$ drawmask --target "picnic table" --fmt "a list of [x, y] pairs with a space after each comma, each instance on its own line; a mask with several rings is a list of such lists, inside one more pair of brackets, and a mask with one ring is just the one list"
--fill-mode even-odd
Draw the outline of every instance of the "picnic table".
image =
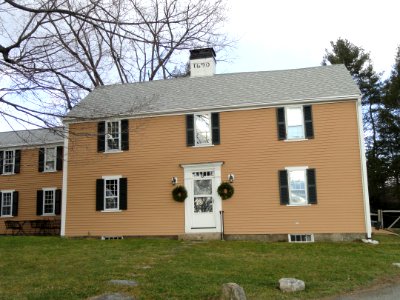
[[54, 235], [59, 234], [61, 224], [59, 219], [42, 219], [38, 220], [6, 220], [5, 223], [6, 230], [11, 230], [12, 235]]

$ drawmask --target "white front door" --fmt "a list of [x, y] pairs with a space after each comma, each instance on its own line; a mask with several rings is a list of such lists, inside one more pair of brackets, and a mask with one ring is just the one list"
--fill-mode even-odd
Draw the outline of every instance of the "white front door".
[[188, 196], [185, 202], [185, 231], [188, 233], [203, 232], [220, 232], [221, 230], [220, 220], [221, 200], [217, 192], [217, 188], [221, 182], [221, 163], [209, 163], [211, 164], [187, 165], [183, 166], [185, 174], [185, 186], [188, 192]]

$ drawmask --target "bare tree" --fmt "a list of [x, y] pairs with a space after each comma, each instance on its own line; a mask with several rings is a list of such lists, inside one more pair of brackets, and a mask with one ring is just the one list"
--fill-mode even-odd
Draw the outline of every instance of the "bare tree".
[[0, 5], [0, 84], [0, 113], [4, 120], [45, 127], [54, 125], [59, 122], [57, 117], [61, 117], [94, 88], [105, 84], [137, 82], [158, 79], [173, 78], [178, 69], [186, 69], [187, 49], [199, 47], [214, 47], [217, 51], [232, 45], [232, 41], [223, 32], [226, 11], [224, 0], [93, 0], [89, 1], [67, 0], [27, 0], [23, 1], [4, 0]]

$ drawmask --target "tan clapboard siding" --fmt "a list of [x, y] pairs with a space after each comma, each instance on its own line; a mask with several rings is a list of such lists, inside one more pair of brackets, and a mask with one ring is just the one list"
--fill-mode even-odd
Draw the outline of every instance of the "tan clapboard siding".
[[[186, 147], [185, 116], [156, 117], [130, 121], [130, 150], [122, 153], [106, 154], [97, 152], [96, 123], [74, 124], [70, 126], [71, 133], [69, 165], [66, 236], [90, 235], [174, 235], [184, 233], [184, 204], [172, 201], [170, 178], [177, 175], [179, 184], [183, 183], [183, 170], [179, 165], [223, 161], [222, 172], [223, 181], [230, 172], [235, 174], [235, 196], [231, 199], [222, 202], [225, 213], [225, 233], [230, 234], [316, 233], [365, 232], [362, 195], [359, 145], [358, 141], [355, 100], [345, 102], [313, 105], [313, 112], [315, 139], [306, 141], [286, 142], [277, 140], [276, 117], [275, 108], [220, 113], [221, 135], [221, 145], [200, 148]], [[318, 204], [304, 207], [289, 207], [279, 205], [278, 171], [290, 166], [306, 166], [316, 169]], [[103, 213], [95, 211], [95, 180], [107, 175], [121, 175], [128, 178], [128, 210], [117, 213]], [[82, 131], [89, 135], [81, 136]]]
[[[19, 192], [18, 211], [18, 216], [14, 217], [4, 217], [0, 218], [0, 234], [6, 233], [4, 221], [7, 220], [24, 220], [47, 219], [50, 217], [47, 217], [36, 216], [36, 206], [37, 190], [41, 190], [43, 188], [53, 188], [62, 189], [62, 171], [42, 173], [38, 171], [38, 153], [39, 149], [21, 149], [21, 166], [20, 173], [12, 175], [0, 175], [0, 190], [14, 190]], [[60, 218], [58, 216], [50, 218]]]

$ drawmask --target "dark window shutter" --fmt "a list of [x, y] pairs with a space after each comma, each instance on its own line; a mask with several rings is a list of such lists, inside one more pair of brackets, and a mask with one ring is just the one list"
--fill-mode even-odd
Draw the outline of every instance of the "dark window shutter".
[[317, 204], [316, 182], [316, 174], [315, 169], [307, 169], [307, 180], [308, 198], [308, 203], [311, 204]]
[[129, 120], [121, 120], [121, 150], [126, 151], [124, 150], [129, 150]]
[[309, 139], [313, 139], [314, 137], [313, 125], [312, 116], [312, 106], [310, 105], [308, 105], [303, 107], [304, 120], [305, 132], [305, 137]]
[[40, 148], [39, 151], [38, 166], [38, 170], [39, 172], [43, 172], [44, 170], [44, 164], [45, 148]]
[[60, 215], [61, 213], [62, 194], [62, 190], [61, 189], [57, 189], [55, 192], [55, 213], [56, 215]]
[[43, 190], [37, 190], [37, 204], [36, 215], [41, 216], [43, 213]]
[[283, 205], [289, 204], [289, 195], [288, 180], [287, 171], [285, 170], [280, 170], [279, 173], [279, 180], [280, 198], [280, 204]]
[[188, 115], [186, 115], [186, 136], [187, 146], [193, 146], [195, 145], [194, 128], [194, 115], [192, 114]]
[[18, 216], [18, 207], [19, 193], [16, 191], [14, 191], [13, 194], [12, 212], [12, 216]]
[[0, 191], [0, 217], [2, 214], [2, 194]]
[[127, 178], [120, 178], [119, 183], [120, 184], [119, 189], [120, 193], [119, 200], [120, 201], [119, 205], [119, 209], [123, 210], [127, 210]]
[[63, 169], [63, 147], [61, 146], [59, 146], [56, 148], [57, 152], [56, 169], [57, 170], [59, 171]]
[[21, 157], [21, 150], [15, 150], [14, 165], [14, 173], [20, 173]]
[[96, 182], [96, 211], [100, 211], [104, 209], [104, 180], [102, 179], [97, 179]]
[[103, 121], [98, 123], [98, 137], [97, 144], [98, 152], [104, 152], [105, 150], [105, 122]]
[[0, 174], [3, 174], [3, 163], [4, 155], [4, 151], [0, 151]]
[[220, 143], [220, 128], [219, 113], [211, 113], [211, 117], [212, 133], [212, 143], [215, 145], [219, 145]]
[[281, 107], [276, 109], [277, 117], [277, 123], [278, 139], [281, 140], [285, 140], [286, 138], [286, 134], [285, 115], [285, 111], [283, 107]]

